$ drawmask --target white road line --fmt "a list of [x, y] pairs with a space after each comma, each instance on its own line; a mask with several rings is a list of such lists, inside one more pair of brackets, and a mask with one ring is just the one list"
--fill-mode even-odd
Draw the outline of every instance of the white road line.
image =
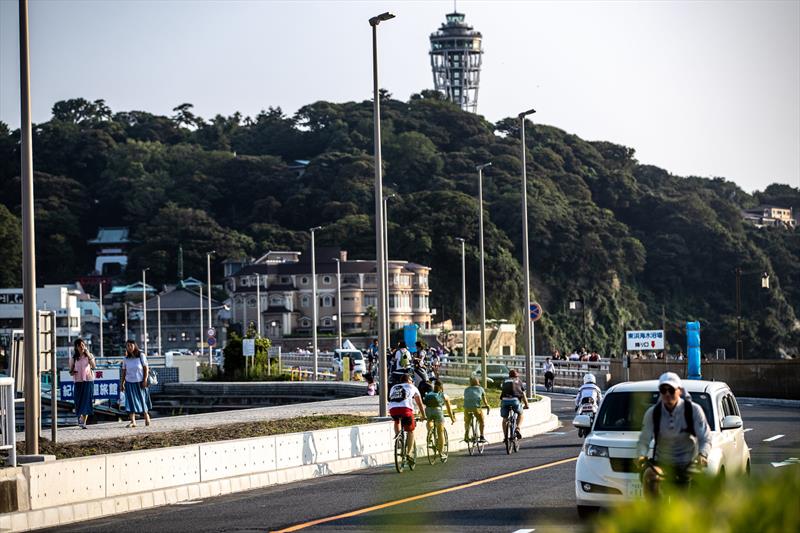
[[531, 533], [535, 531], [535, 529], [520, 529], [513, 532], [514, 533]]
[[783, 434], [779, 434], [774, 436], [763, 440], [763, 442], [769, 442], [774, 441], [783, 437], [785, 436]]
[[747, 428], [743, 430], [745, 433], [753, 430], [753, 428]]
[[800, 463], [800, 459], [796, 458], [790, 458], [785, 461], [781, 462], [772, 462], [771, 465], [776, 468]]

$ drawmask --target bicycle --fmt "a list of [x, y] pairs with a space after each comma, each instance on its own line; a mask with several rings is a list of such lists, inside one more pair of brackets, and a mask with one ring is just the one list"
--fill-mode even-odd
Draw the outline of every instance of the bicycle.
[[416, 466], [415, 462], [417, 456], [416, 451], [416, 445], [412, 446], [412, 451], [410, 456], [406, 453], [406, 449], [408, 436], [406, 429], [401, 427], [401, 429], [394, 438], [394, 460], [396, 469], [398, 473], [402, 473], [407, 465], [412, 472]]
[[[447, 461], [449, 448], [447, 431], [443, 424], [443, 422], [435, 418], [433, 422], [432, 430], [427, 432], [426, 447], [427, 457], [429, 464], [433, 465], [438, 457], [444, 465]], [[442, 424], [443, 438], [442, 450], [439, 450], [436, 444], [436, 437], [438, 433], [438, 426]]]
[[[480, 440], [479, 425], [478, 418], [474, 413], [471, 417], [471, 421], [469, 427], [466, 441], [469, 455], [472, 456], [476, 452], [480, 455], [482, 455], [484, 451], [486, 442]], [[489, 411], [487, 407], [486, 411], [488, 417]]]
[[505, 436], [504, 441], [507, 453], [518, 452], [519, 446], [519, 440], [516, 434], [517, 432], [517, 422], [518, 414], [514, 409], [510, 409], [508, 414], [506, 435]]

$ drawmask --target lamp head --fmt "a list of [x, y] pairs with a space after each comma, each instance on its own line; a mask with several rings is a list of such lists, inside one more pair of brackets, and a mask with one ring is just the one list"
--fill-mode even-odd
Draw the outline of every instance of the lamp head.
[[537, 111], [534, 109], [530, 109], [528, 110], [523, 112], [518, 115], [518, 117], [522, 119], [524, 117], [535, 113]]
[[309, 231], [313, 233], [314, 232], [318, 230], [324, 229], [323, 228], [323, 226], [317, 226], [315, 227], [311, 227]]
[[488, 167], [492, 166], [492, 162], [489, 162], [484, 164], [478, 165], [477, 164], [476, 169], [480, 171]]
[[395, 15], [389, 12], [386, 12], [371, 18], [369, 20], [370, 25], [374, 27], [384, 21], [391, 20], [389, 19], [395, 18]]

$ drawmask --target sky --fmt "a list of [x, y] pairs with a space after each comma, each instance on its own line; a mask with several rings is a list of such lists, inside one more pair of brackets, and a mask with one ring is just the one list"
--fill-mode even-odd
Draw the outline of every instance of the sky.
[[[493, 122], [535, 107], [534, 120], [566, 130], [588, 140], [605, 140], [633, 147], [640, 163], [657, 165], [677, 175], [727, 178], [749, 193], [775, 182], [800, 187], [800, 1], [631, 1], [625, 2], [461, 0], [456, 6], [483, 36], [484, 55], [477, 112]], [[30, 0], [32, 110], [34, 123], [47, 121], [54, 102], [69, 98], [104, 99], [113, 111], [141, 110], [171, 116], [173, 107], [188, 101], [203, 118], [239, 112], [250, 117], [271, 106], [291, 114], [304, 105], [320, 100], [339, 102], [371, 99], [372, 79], [370, 17], [388, 10], [398, 17], [378, 26], [380, 85], [401, 100], [432, 86], [428, 39], [453, 9], [453, 1], [149, 0]], [[19, 128], [19, 66], [17, 0], [0, 0], [0, 120]]]

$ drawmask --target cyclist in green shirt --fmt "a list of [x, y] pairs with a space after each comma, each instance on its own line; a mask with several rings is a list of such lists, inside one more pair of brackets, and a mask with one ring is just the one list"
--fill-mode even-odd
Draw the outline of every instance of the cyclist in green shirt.
[[465, 434], [464, 441], [468, 440], [469, 429], [473, 416], [477, 418], [480, 431], [479, 441], [483, 443], [487, 442], [484, 436], [484, 417], [481, 408], [486, 407], [488, 416], [490, 406], [486, 398], [485, 390], [479, 384], [479, 379], [474, 376], [470, 378], [470, 386], [464, 389], [464, 420]]
[[[423, 402], [425, 405], [425, 416], [427, 420], [427, 429], [429, 433], [432, 429], [435, 420], [438, 421], [436, 438], [437, 442], [437, 446], [439, 450], [443, 449], [444, 432], [443, 409], [446, 407], [448, 415], [451, 420], [451, 423], [455, 424], [455, 418], [449, 397], [444, 392], [444, 388], [441, 381], [435, 380], [433, 391], [426, 393]], [[443, 455], [442, 460], [447, 458]]]

